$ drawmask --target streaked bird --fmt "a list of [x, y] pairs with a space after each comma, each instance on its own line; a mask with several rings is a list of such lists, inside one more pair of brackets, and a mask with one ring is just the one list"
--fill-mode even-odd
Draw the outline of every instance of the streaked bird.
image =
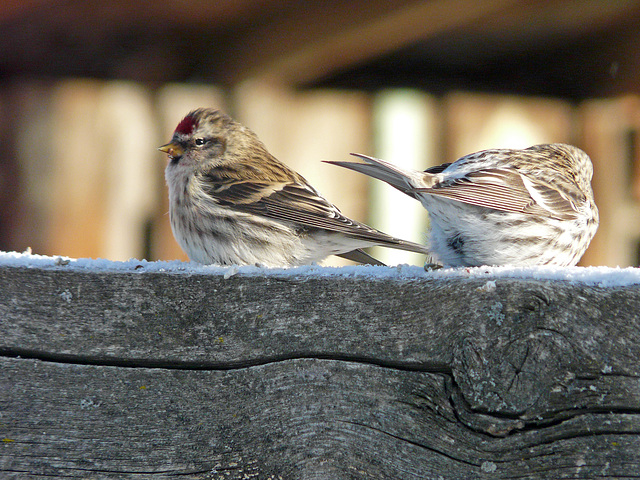
[[491, 149], [469, 154], [452, 163], [447, 163], [421, 171], [406, 170], [379, 159], [355, 153], [365, 163], [335, 161], [327, 162], [354, 170], [383, 181], [421, 202], [430, 217], [430, 253], [447, 266], [513, 265], [517, 266], [548, 265], [570, 266], [576, 264], [585, 252], [598, 227], [599, 217], [591, 186], [593, 171], [591, 160], [585, 152], [571, 145], [557, 143], [536, 145], [526, 149]]
[[276, 159], [252, 131], [220, 111], [211, 109], [198, 109], [189, 113], [177, 126], [170, 142], [159, 149], [170, 156], [165, 175], [169, 191], [171, 226], [177, 242], [193, 261], [204, 264], [235, 265], [257, 264], [270, 267], [299, 266], [321, 261], [329, 255], [339, 255], [361, 263], [381, 264], [360, 249], [376, 245], [427, 254], [424, 246], [396, 238], [344, 216], [339, 209], [323, 197], [300, 175]]

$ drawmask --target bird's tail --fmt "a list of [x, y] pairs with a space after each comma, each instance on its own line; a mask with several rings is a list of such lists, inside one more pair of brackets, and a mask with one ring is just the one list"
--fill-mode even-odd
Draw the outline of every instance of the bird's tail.
[[377, 266], [387, 266], [361, 249], [357, 249], [352, 251], [336, 255], [338, 256], [353, 261], [357, 263], [366, 264]]
[[392, 164], [376, 158], [361, 154], [352, 153], [351, 155], [358, 157], [365, 161], [366, 163], [335, 161], [326, 161], [324, 162], [340, 166], [356, 171], [385, 182], [406, 194], [415, 198], [414, 187], [408, 182], [414, 172], [402, 169]]

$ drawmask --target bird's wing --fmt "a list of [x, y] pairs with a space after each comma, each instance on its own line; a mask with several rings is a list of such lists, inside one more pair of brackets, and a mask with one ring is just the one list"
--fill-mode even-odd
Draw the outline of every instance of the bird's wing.
[[296, 182], [273, 182], [243, 181], [218, 178], [214, 175], [208, 174], [203, 177], [204, 189], [217, 203], [241, 212], [250, 213], [274, 220], [295, 224], [311, 229], [320, 229], [340, 233], [367, 241], [421, 253], [426, 253], [426, 247], [395, 238], [361, 223], [352, 220], [342, 214], [339, 209], [329, 202], [308, 184]]
[[452, 199], [465, 203], [507, 212], [524, 213], [562, 219], [569, 219], [576, 218], [578, 214], [574, 203], [561, 191], [535, 178], [529, 177], [507, 168], [489, 168], [469, 173], [459, 178], [436, 183], [433, 187], [415, 190]]

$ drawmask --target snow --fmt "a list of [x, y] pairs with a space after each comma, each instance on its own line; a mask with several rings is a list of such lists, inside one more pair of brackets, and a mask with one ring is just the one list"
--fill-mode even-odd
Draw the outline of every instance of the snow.
[[225, 267], [176, 261], [151, 261], [132, 259], [125, 261], [114, 261], [103, 259], [72, 258], [60, 256], [45, 256], [28, 253], [8, 252], [0, 252], [0, 268], [9, 267], [75, 270], [97, 272], [162, 272], [170, 274], [182, 274], [219, 275], [226, 279], [238, 275], [242, 276], [345, 277], [358, 277], [370, 279], [457, 279], [486, 280], [486, 291], [494, 290], [496, 279], [505, 278], [564, 281], [603, 287], [616, 287], [640, 284], [640, 268], [582, 267], [475, 267], [445, 268], [426, 272], [421, 266], [402, 265], [389, 267], [363, 265], [342, 267], [326, 267], [315, 265], [282, 269], [267, 268], [256, 266], [235, 266]]

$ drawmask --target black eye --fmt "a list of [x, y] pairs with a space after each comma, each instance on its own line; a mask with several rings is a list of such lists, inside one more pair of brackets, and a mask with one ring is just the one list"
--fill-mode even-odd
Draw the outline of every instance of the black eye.
[[202, 138], [196, 138], [195, 141], [195, 145], [200, 146], [204, 145], [206, 143], [206, 139]]

